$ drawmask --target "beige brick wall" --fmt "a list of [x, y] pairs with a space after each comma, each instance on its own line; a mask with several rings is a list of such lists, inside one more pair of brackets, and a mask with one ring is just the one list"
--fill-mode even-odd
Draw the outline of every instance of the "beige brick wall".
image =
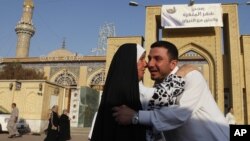
[[[181, 29], [162, 30], [162, 40], [170, 41], [176, 44], [179, 50], [180, 55], [190, 50], [194, 51], [202, 56], [206, 59], [208, 63], [208, 67], [204, 67], [205, 69], [204, 75], [209, 81], [209, 85], [212, 92], [221, 110], [224, 111], [224, 82], [226, 82], [226, 88], [229, 88], [232, 96], [231, 100], [233, 104], [235, 110], [236, 120], [240, 123], [245, 123], [244, 116], [243, 96], [242, 95], [244, 86], [248, 83], [244, 84], [244, 71], [246, 71], [246, 67], [244, 67], [247, 59], [245, 55], [242, 57], [240, 50], [240, 41], [238, 13], [238, 9], [237, 4], [226, 4], [222, 5], [223, 13], [223, 20], [225, 24], [222, 30], [220, 27], [211, 28]], [[161, 6], [147, 6], [146, 9], [145, 34], [145, 46], [148, 52], [152, 43], [158, 40], [158, 36], [159, 30], [158, 26], [156, 26], [160, 24], [160, 14]], [[147, 71], [145, 79], [145, 84], [151, 87], [154, 81], [150, 80], [149, 74]], [[223, 56], [222, 47], [230, 50], [227, 55]], [[250, 92], [246, 88], [246, 93]], [[223, 38], [223, 33], [225, 33]], [[247, 78], [249, 76], [245, 76]]]
[[106, 70], [105, 68], [106, 76], [108, 71], [112, 58], [113, 58], [113, 56], [117, 50], [122, 44], [127, 43], [136, 43], [142, 45], [144, 40], [143, 37], [139, 36], [132, 36], [128, 37], [112, 37], [108, 38], [107, 45], [108, 46], [106, 54]]
[[245, 88], [245, 94], [244, 92], [245, 97], [243, 97], [244, 101], [244, 105], [243, 103], [245, 115], [244, 117], [246, 121], [247, 119], [247, 122], [244, 122], [249, 124], [250, 122], [250, 113], [249, 111], [250, 107], [250, 103], [249, 105], [250, 101], [250, 61], [249, 63], [250, 57], [250, 35], [244, 35], [246, 36], [242, 36], [241, 38], [243, 50], [243, 60], [244, 64], [243, 65], [244, 70], [245, 74], [244, 72]]

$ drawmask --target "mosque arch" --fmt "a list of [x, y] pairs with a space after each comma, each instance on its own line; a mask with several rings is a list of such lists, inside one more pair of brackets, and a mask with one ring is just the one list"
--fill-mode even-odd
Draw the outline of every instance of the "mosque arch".
[[193, 43], [188, 43], [190, 44], [187, 44], [179, 48], [179, 55], [180, 57], [185, 55], [185, 54], [190, 52], [197, 53], [200, 57], [204, 58], [204, 60], [208, 63], [209, 79], [209, 84], [210, 88], [213, 93], [214, 95], [215, 93], [215, 83], [213, 83], [215, 80], [215, 78], [214, 78], [216, 74], [215, 73], [215, 63], [214, 59], [211, 54], [210, 54], [208, 50], [205, 49], [205, 47], [203, 47], [197, 44]]
[[71, 72], [66, 69], [62, 69], [62, 70], [56, 73], [51, 79], [51, 81], [56, 83], [57, 84], [65, 86], [73, 86], [77, 85], [77, 81], [76, 79], [77, 77]]
[[106, 79], [105, 70], [104, 68], [101, 68], [99, 69], [93, 73], [89, 76], [87, 81], [87, 85], [93, 88], [98, 90], [102, 90], [102, 86], [104, 85]]

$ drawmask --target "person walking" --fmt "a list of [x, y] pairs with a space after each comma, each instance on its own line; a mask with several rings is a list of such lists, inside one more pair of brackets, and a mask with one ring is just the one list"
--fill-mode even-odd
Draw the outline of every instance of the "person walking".
[[58, 139], [58, 132], [59, 122], [58, 111], [58, 107], [59, 106], [55, 105], [52, 108], [52, 112], [50, 116], [48, 128], [47, 133], [46, 139], [45, 137], [44, 141], [57, 141]]
[[63, 113], [60, 117], [59, 120], [59, 141], [64, 141], [69, 140], [71, 139], [70, 130], [70, 120], [68, 115], [68, 111], [69, 110], [65, 109], [64, 108]]
[[17, 121], [18, 121], [19, 111], [17, 107], [16, 108], [16, 103], [12, 103], [11, 108], [12, 106], [12, 110], [9, 121], [8, 122], [7, 127], [9, 134], [8, 138], [19, 137], [21, 136], [18, 132], [16, 125]]
[[226, 115], [226, 119], [228, 123], [229, 124], [233, 125], [237, 123], [236, 122], [234, 114], [233, 107], [229, 107], [228, 109], [228, 113]]

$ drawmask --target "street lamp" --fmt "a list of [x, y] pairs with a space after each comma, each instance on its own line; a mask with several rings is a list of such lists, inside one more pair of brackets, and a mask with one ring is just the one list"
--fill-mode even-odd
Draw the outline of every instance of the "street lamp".
[[138, 6], [139, 4], [138, 3], [134, 1], [130, 1], [129, 4], [131, 6]]
[[135, 6], [133, 7], [141, 6], [145, 6], [145, 5], [137, 3], [136, 1], [130, 1], [129, 4], [129, 6]]
[[188, 6], [190, 6], [194, 5], [195, 1], [196, 0], [190, 0]]

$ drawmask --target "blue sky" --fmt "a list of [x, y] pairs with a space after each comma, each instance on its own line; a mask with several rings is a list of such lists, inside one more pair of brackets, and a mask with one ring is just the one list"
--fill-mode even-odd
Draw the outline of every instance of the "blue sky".
[[[34, 0], [35, 7], [33, 17], [33, 22], [36, 28], [36, 32], [31, 41], [29, 56], [33, 57], [36, 56], [47, 55], [49, 52], [61, 47], [63, 38], [66, 38], [66, 48], [71, 51], [83, 55], [95, 55], [91, 52], [91, 48], [96, 48], [98, 44], [98, 38], [99, 28], [106, 23], [114, 23], [116, 31], [116, 36], [144, 36], [144, 32], [145, 28], [144, 24], [145, 20], [145, 5], [177, 4], [185, 4], [189, 2], [189, 0], [135, 0], [142, 5], [138, 7], [132, 7], [128, 5], [129, 0], [53, 0]], [[22, 10], [23, 0], [0, 0], [0, 57], [15, 57], [16, 42], [17, 38], [14, 28], [22, 15]], [[250, 6], [242, 5], [248, 0], [196, 0], [196, 3], [242, 3], [239, 7], [240, 34], [250, 34], [250, 29], [248, 26], [250, 22]]]

